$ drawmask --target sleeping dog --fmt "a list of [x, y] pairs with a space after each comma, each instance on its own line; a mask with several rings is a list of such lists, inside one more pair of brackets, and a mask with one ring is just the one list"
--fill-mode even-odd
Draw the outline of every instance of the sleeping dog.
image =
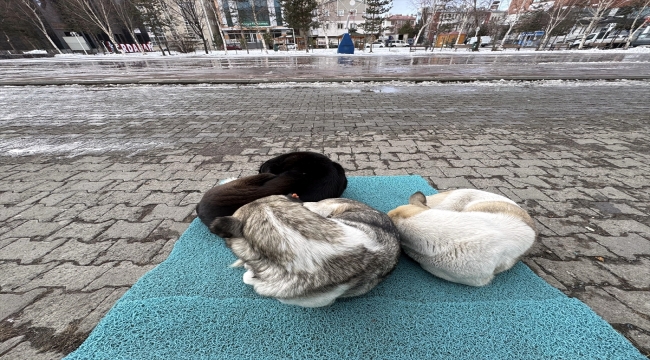
[[310, 152], [292, 152], [271, 159], [262, 164], [257, 175], [240, 178], [215, 187], [206, 192], [196, 208], [197, 214], [203, 223], [209, 226], [216, 217], [229, 216], [242, 206], [260, 198], [272, 195], [296, 194], [303, 201], [318, 201], [328, 198], [340, 197], [347, 185], [347, 181], [344, 170], [341, 165], [321, 154]]

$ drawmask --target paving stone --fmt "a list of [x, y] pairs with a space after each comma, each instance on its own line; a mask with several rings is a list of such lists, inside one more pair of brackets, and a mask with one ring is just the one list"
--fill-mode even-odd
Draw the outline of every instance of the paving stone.
[[601, 265], [608, 269], [613, 273], [621, 278], [625, 279], [629, 285], [635, 288], [640, 289], [650, 288], [650, 278], [647, 272], [639, 271], [639, 269], [650, 269], [650, 260], [646, 259], [642, 259], [634, 264], [616, 263], [603, 262]]
[[118, 239], [111, 247], [104, 251], [102, 255], [93, 263], [100, 264], [107, 262], [112, 262], [125, 260], [130, 261], [136, 264], [147, 264], [155, 256], [167, 240], [158, 240], [151, 242], [131, 242], [131, 243], [124, 239]]
[[[107, 313], [124, 294], [130, 287], [120, 287], [122, 288], [110, 289], [113, 290], [101, 302], [97, 303], [92, 311], [86, 316], [83, 319], [79, 324], [77, 332], [84, 333], [88, 333], [93, 330], [102, 318], [104, 318]], [[104, 291], [101, 289], [97, 291]]]
[[20, 238], [25, 237], [48, 236], [67, 224], [63, 224], [50, 222], [40, 222], [36, 220], [29, 220], [16, 228], [10, 231], [3, 236], [10, 237], [16, 237]]
[[25, 335], [20, 335], [22, 336], [16, 336], [1, 342], [0, 343], [0, 356], [7, 352], [25, 339]]
[[27, 283], [41, 274], [53, 268], [57, 265], [56, 263], [33, 265], [19, 265], [13, 262], [0, 263], [0, 273], [2, 273], [2, 277], [0, 277], [0, 287], [3, 292], [13, 291]]
[[47, 254], [62, 244], [66, 240], [60, 239], [45, 241], [32, 241], [28, 238], [20, 238], [8, 245], [0, 249], [0, 260], [16, 260], [20, 261], [20, 264], [27, 264], [31, 263]]
[[86, 208], [83, 212], [79, 214], [79, 219], [85, 222], [90, 223], [97, 222], [109, 211], [117, 205], [114, 204], [107, 204], [105, 205], [93, 206]]
[[115, 241], [108, 241], [93, 243], [87, 243], [73, 239], [68, 239], [65, 243], [53, 250], [42, 258], [42, 263], [55, 262], [66, 262], [71, 261], [79, 265], [88, 265], [92, 263], [104, 252], [113, 245]]
[[635, 233], [631, 233], [626, 236], [602, 236], [595, 234], [589, 234], [588, 236], [594, 238], [597, 242], [616, 254], [630, 260], [636, 259], [638, 255], [646, 256], [650, 255], [650, 240], [646, 239]]
[[98, 240], [103, 241], [110, 239], [130, 238], [133, 239], [143, 239], [147, 237], [160, 222], [159, 220], [154, 220], [146, 222], [129, 222], [122, 220], [118, 220], [105, 231], [99, 235]]
[[551, 274], [563, 284], [568, 287], [584, 285], [620, 285], [619, 279], [606, 270], [597, 266], [594, 262], [586, 259], [580, 259], [576, 261], [557, 261], [538, 258], [533, 260], [543, 269]]
[[16, 320], [17, 327], [30, 321], [30, 326], [50, 328], [54, 330], [55, 334], [63, 332], [72, 321], [82, 319], [92, 312], [96, 305], [102, 301], [111, 294], [114, 290], [110, 288], [106, 288], [84, 293], [66, 293], [59, 289], [57, 289], [25, 308], [20, 316]]
[[56, 205], [63, 200], [64, 200], [69, 197], [73, 196], [74, 192], [70, 191], [71, 192], [55, 193], [51, 194], [48, 196], [40, 200], [40, 204], [41, 203], [47, 206], [54, 206]]
[[48, 271], [43, 273], [18, 289], [21, 291], [28, 291], [40, 287], [62, 287], [67, 291], [80, 290], [107, 271], [114, 265], [111, 263], [107, 263], [97, 266], [80, 266], [69, 263], [65, 263], [55, 267]]
[[110, 171], [112, 172], [108, 172], [103, 178], [99, 179], [103, 181], [114, 180], [118, 180], [127, 181], [132, 180], [142, 174], [142, 171]]
[[114, 219], [100, 223], [92, 223], [74, 222], [69, 224], [58, 231], [51, 236], [53, 238], [72, 238], [87, 242], [91, 241], [99, 234], [105, 230], [115, 222]]
[[14, 207], [16, 206], [8, 207], [1, 207], [0, 205], [0, 221], [4, 222], [8, 219], [13, 218], [19, 214], [20, 213], [28, 209], [28, 207]]
[[36, 220], [40, 222], [50, 222], [59, 216], [64, 210], [64, 208], [53, 206], [46, 206], [41, 204], [37, 204], [26, 209], [15, 217], [27, 220]]
[[650, 227], [647, 226], [635, 220], [606, 220], [600, 221], [595, 218], [594, 223], [608, 233], [613, 236], [620, 236], [623, 234], [635, 233], [646, 234], [650, 234]]
[[112, 181], [94, 181], [80, 180], [82, 181], [72, 182], [61, 189], [64, 191], [84, 191], [93, 193], [109, 187], [112, 183]]
[[534, 186], [537, 188], [548, 188], [550, 187], [546, 182], [539, 178], [534, 176], [529, 176], [525, 177], [516, 177], [518, 178], [509, 177], [505, 179], [516, 188], [527, 188], [530, 186]]
[[139, 191], [135, 192], [129, 191], [108, 191], [101, 197], [97, 203], [97, 205], [122, 204], [129, 206], [135, 206], [143, 200], [148, 196], [149, 196], [150, 192], [146, 191]]
[[97, 219], [95, 221], [101, 222], [105, 222], [113, 220], [119, 220], [136, 221], [140, 219], [142, 212], [142, 208], [138, 206], [129, 206], [122, 204], [117, 204], [108, 210]]
[[646, 331], [650, 330], [650, 322], [642, 317], [636, 312], [615, 297], [603, 290], [597, 287], [587, 286], [584, 292], [575, 294], [580, 300], [584, 302], [606, 321], [613, 324], [631, 324], [640, 328]]
[[604, 247], [592, 239], [590, 239], [583, 235], [577, 235], [573, 237], [543, 237], [540, 241], [550, 249], [562, 260], [571, 259], [575, 259], [579, 257], [591, 256], [594, 257], [596, 256], [612, 258], [616, 258], [616, 256], [610, 252]]
[[556, 234], [560, 236], [565, 236], [575, 234], [580, 234], [587, 233], [590, 231], [586, 228], [590, 225], [584, 223], [580, 224], [576, 224], [576, 222], [581, 222], [581, 219], [577, 219], [576, 217], [566, 218], [568, 217], [558, 218], [549, 218], [541, 216], [537, 216], [534, 218], [552, 231]]
[[144, 183], [137, 191], [158, 191], [166, 193], [171, 193], [175, 187], [181, 183], [181, 180], [170, 181], [150, 180]]
[[[2, 307], [0, 307], [0, 321], [6, 319], [10, 315], [15, 313], [21, 310], [35, 299], [46, 291], [45, 289], [34, 289], [34, 290], [26, 292], [22, 294], [12, 294], [6, 293], [0, 294], [0, 303], [2, 303]], [[0, 354], [3, 352], [2, 347], [4, 346], [0, 344]]]
[[522, 189], [514, 188], [510, 190], [515, 193], [518, 197], [522, 199], [526, 199], [546, 201], [551, 201], [551, 199], [543, 193], [543, 192], [536, 188], [531, 187], [527, 187]]
[[647, 315], [650, 314], [650, 291], [646, 290], [636, 291], [623, 290], [615, 287], [609, 287], [603, 287], [603, 291], [604, 290], [629, 307], [636, 310], [638, 313]]
[[150, 270], [156, 266], [154, 265], [135, 265], [129, 261], [125, 261], [120, 263], [116, 266], [110, 269], [83, 289], [83, 291], [91, 291], [102, 288], [107, 286], [112, 287], [128, 287], [135, 283], [138, 279]]
[[158, 219], [162, 220], [169, 219], [177, 221], [181, 221], [190, 215], [194, 213], [196, 208], [196, 204], [191, 204], [183, 207], [169, 206], [162, 204], [158, 204], [142, 221], [158, 220]]
[[11, 350], [3, 355], [2, 357], [12, 360], [58, 360], [63, 358], [67, 354], [62, 354], [55, 351], [51, 351], [43, 352], [34, 348], [27, 342], [21, 342]]

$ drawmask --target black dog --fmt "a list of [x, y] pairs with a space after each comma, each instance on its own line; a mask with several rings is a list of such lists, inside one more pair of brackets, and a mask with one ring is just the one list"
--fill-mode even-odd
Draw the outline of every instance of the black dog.
[[327, 198], [340, 197], [347, 186], [347, 181], [344, 171], [341, 165], [320, 154], [311, 152], [293, 152], [273, 158], [262, 164], [259, 170], [259, 174], [238, 179], [215, 187], [206, 192], [196, 208], [197, 213], [202, 222], [208, 227], [216, 217], [232, 215], [239, 207], [266, 196], [275, 195], [296, 194], [301, 201], [319, 201]]
[[295, 188], [291, 191], [297, 194], [302, 201], [307, 202], [319, 201], [328, 198], [333, 198], [340, 197], [347, 186], [347, 181], [344, 170], [340, 164], [332, 161], [327, 157], [321, 154], [310, 152], [293, 152], [272, 158], [261, 165], [259, 173], [270, 173], [278, 175], [286, 174], [291, 176], [296, 179]]

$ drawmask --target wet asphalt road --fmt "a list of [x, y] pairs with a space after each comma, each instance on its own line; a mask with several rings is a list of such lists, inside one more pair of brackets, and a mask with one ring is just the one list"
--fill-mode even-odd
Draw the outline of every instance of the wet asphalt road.
[[172, 58], [157, 56], [104, 56], [11, 60], [0, 61], [0, 85], [95, 84], [182, 83], [241, 83], [335, 81], [383, 81], [400, 80], [423, 81], [465, 81], [510, 79], [514, 80], [573, 79], [591, 80], [596, 79], [650, 79], [650, 53], [615, 51], [586, 52], [570, 51], [544, 52], [502, 52], [495, 54], [483, 51], [477, 54], [465, 51], [437, 53], [421, 52], [374, 56], [357, 55], [353, 56], [285, 56], [281, 55], [237, 57], [234, 53], [227, 57], [187, 56]]

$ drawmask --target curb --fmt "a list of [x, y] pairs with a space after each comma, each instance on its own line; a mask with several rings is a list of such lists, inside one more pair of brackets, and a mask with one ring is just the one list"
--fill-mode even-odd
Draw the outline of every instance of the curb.
[[454, 82], [469, 82], [510, 81], [534, 81], [555, 80], [578, 81], [590, 81], [603, 80], [607, 81], [622, 80], [650, 80], [650, 75], [600, 75], [596, 76], [590, 75], [577, 76], [573, 75], [562, 76], [528, 75], [520, 76], [491, 76], [469, 77], [454, 77], [422, 76], [412, 77], [407, 76], [401, 77], [376, 77], [314, 78], [289, 78], [267, 79], [166, 79], [160, 80], [150, 79], [140, 80], [134, 79], [112, 80], [75, 80], [63, 81], [59, 80], [13, 81], [0, 81], [0, 86], [49, 86], [82, 85], [94, 86], [99, 85], [184, 85], [207, 84], [222, 84], [245, 85], [275, 83], [314, 83], [327, 82], [332, 83], [355, 82], [390, 82], [394, 81], [417, 82], [439, 82], [443, 83]]

